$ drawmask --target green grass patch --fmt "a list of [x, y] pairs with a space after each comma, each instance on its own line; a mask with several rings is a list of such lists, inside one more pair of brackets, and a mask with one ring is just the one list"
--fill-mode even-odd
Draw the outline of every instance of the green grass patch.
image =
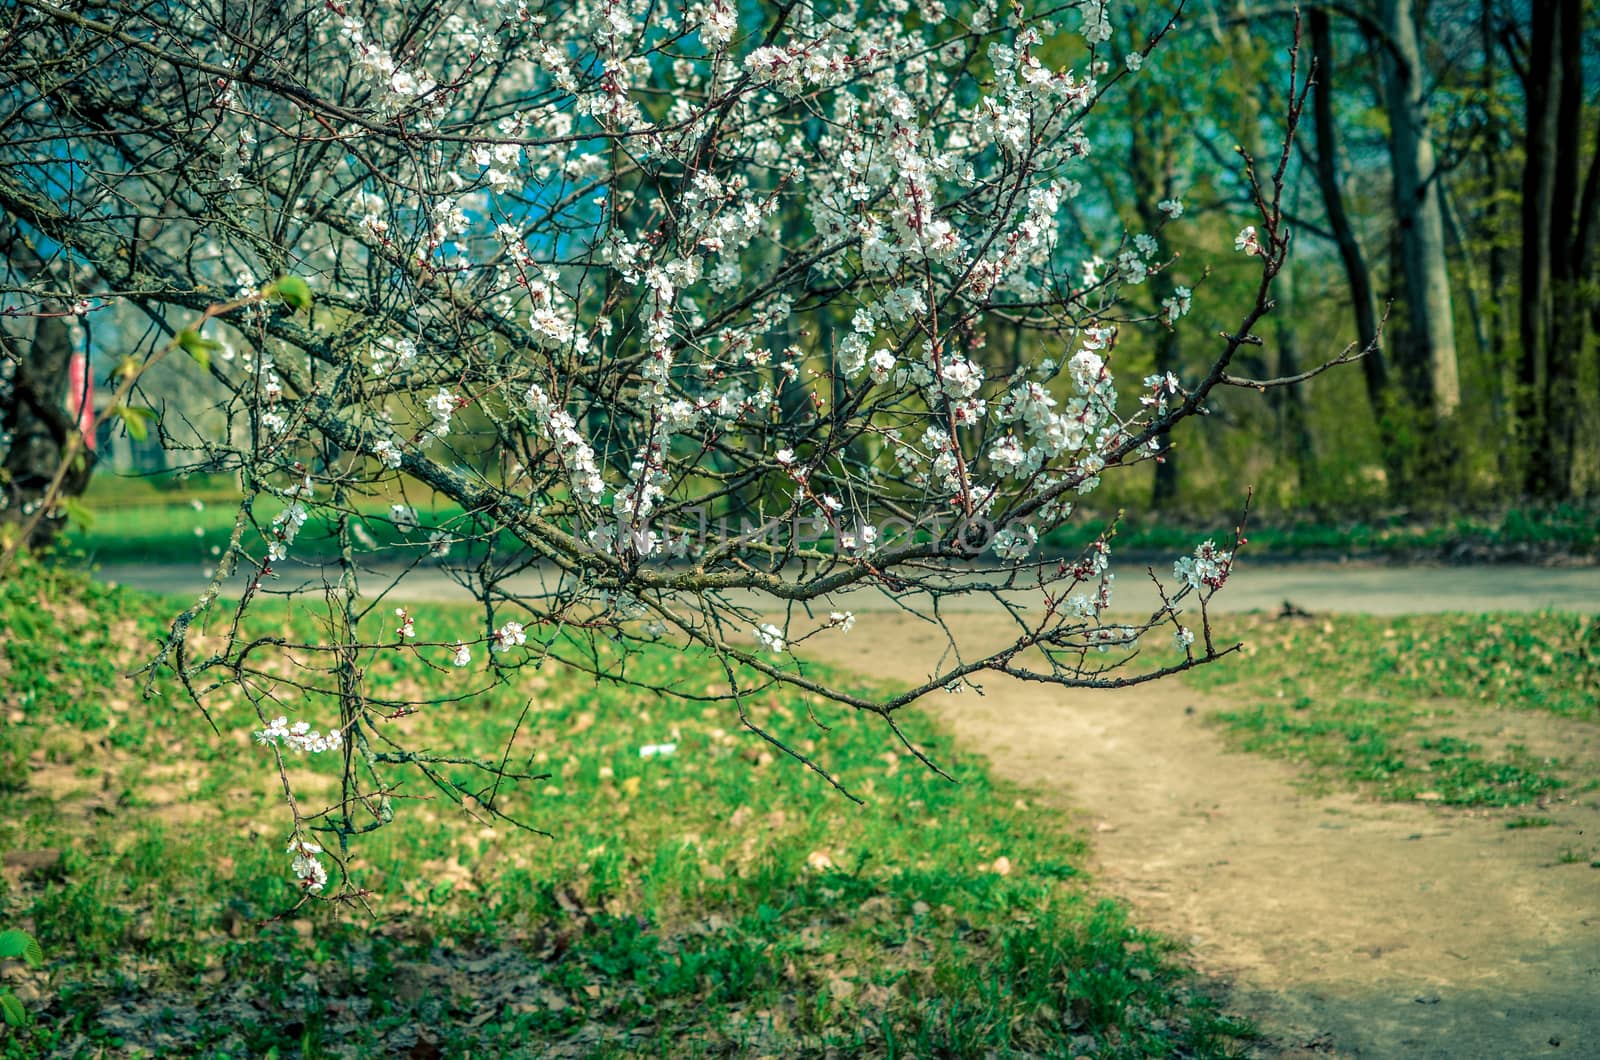
[[[372, 892], [373, 916], [320, 906], [274, 921], [297, 897], [283, 850], [288, 820], [269, 753], [250, 738], [260, 720], [242, 701], [210, 700], [219, 737], [164, 679], [148, 703], [121, 674], [144, 658], [176, 605], [31, 564], [0, 585], [1, 780], [8, 786], [0, 846], [7, 854], [0, 922], [33, 931], [45, 947], [47, 969], [23, 978], [32, 1026], [0, 1040], [3, 1057], [124, 1050], [130, 1055], [262, 1056], [427, 1055], [430, 1041], [447, 1056], [671, 1054], [1236, 1056], [1250, 1030], [1196, 993], [1169, 942], [1139, 929], [1083, 878], [1084, 842], [1050, 814], [956, 755], [947, 738], [923, 718], [907, 717], [906, 729], [961, 781], [945, 783], [893, 748], [881, 726], [789, 696], [752, 704], [759, 718], [834, 771], [867, 799], [860, 809], [738, 727], [731, 706], [659, 698], [552, 669], [526, 669], [481, 694], [404, 718], [412, 744], [491, 751], [503, 747], [528, 704], [511, 760], [549, 778], [517, 787], [502, 805], [552, 837], [493, 826], [409, 783], [393, 824], [359, 841], [353, 875]], [[449, 694], [471, 681], [398, 654], [369, 670], [376, 694]], [[630, 659], [632, 676], [713, 693], [721, 672], [662, 648]], [[316, 616], [278, 603], [257, 613], [261, 630], [307, 635]], [[308, 757], [294, 762], [301, 792], [333, 789], [334, 763]], [[471, 626], [473, 612], [442, 607], [416, 610], [420, 629]], [[676, 754], [641, 758], [641, 744], [674, 740]]]
[[[1250, 523], [1248, 553], [1253, 558], [1418, 557], [1470, 560], [1513, 560], [1555, 556], [1600, 556], [1600, 511], [1589, 505], [1569, 504], [1540, 508], [1514, 508], [1486, 515], [1462, 514], [1426, 519], [1407, 514], [1365, 519], [1272, 520], [1256, 516]], [[187, 562], [205, 558], [226, 544], [240, 495], [232, 477], [219, 475], [124, 477], [102, 473], [93, 479], [82, 506], [93, 516], [90, 526], [72, 528], [66, 535], [66, 544], [100, 563]], [[1230, 540], [1238, 513], [1223, 513], [1211, 521], [1124, 518], [1119, 524], [1115, 545], [1120, 552], [1174, 556], [1190, 553], [1202, 539]], [[359, 547], [382, 550], [401, 560], [427, 540], [429, 530], [441, 526], [459, 533], [477, 532], [458, 508], [422, 491], [413, 500], [423, 532], [403, 532], [394, 527], [387, 503], [360, 504], [362, 531], [373, 543]], [[1044, 540], [1047, 551], [1076, 553], [1097, 539], [1113, 520], [1087, 512], [1071, 524], [1052, 531]], [[331, 521], [324, 512], [314, 510], [295, 547], [299, 557], [337, 554]], [[257, 514], [264, 526], [282, 505], [263, 499]], [[506, 534], [496, 543], [515, 552], [518, 545]]]
[[[100, 564], [153, 563], [213, 563], [229, 542], [239, 510], [238, 494], [206, 501], [194, 496], [177, 504], [164, 502], [88, 507], [92, 518], [87, 526], [70, 526], [61, 537], [61, 550]], [[353, 549], [366, 560], [381, 558], [398, 563], [409, 562], [428, 550], [432, 533], [440, 530], [455, 538], [477, 537], [484, 531], [456, 505], [413, 508], [414, 522], [398, 520], [389, 504], [359, 504], [352, 522]], [[335, 515], [325, 508], [314, 508], [290, 549], [298, 560], [331, 559], [340, 553]], [[243, 536], [247, 552], [259, 558], [265, 555], [272, 520], [286, 505], [279, 499], [264, 496], [254, 506]], [[510, 535], [498, 535], [503, 546], [520, 547]]]
[[1223, 621], [1222, 633], [1246, 642], [1246, 650], [1223, 664], [1192, 672], [1190, 682], [1236, 705], [1213, 716], [1234, 746], [1300, 763], [1314, 782], [1360, 789], [1386, 799], [1435, 801], [1460, 806], [1524, 806], [1591, 788], [1595, 753], [1600, 750], [1600, 665], [1600, 623], [1584, 615], [1540, 614], [1432, 615], [1391, 618], [1343, 615], [1323, 620], [1276, 620], [1258, 616]]
[[[1486, 515], [1461, 514], [1423, 519], [1409, 513], [1374, 519], [1275, 520], [1258, 515], [1251, 518], [1248, 535], [1248, 554], [1255, 558], [1324, 558], [1357, 557], [1508, 561], [1554, 556], [1594, 556], [1600, 553], [1600, 513], [1592, 505], [1569, 504], [1539, 508], [1514, 508]], [[1115, 547], [1125, 552], [1183, 555], [1206, 537], [1230, 541], [1238, 513], [1227, 513], [1207, 522], [1179, 522], [1161, 518], [1125, 519], [1119, 523]], [[1075, 551], [1089, 544], [1110, 525], [1110, 519], [1089, 517], [1052, 532], [1046, 539], [1047, 546], [1058, 551]]]

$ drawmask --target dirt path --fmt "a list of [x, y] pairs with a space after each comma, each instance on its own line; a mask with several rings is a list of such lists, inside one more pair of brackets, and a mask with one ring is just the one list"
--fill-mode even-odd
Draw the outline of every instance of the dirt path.
[[[984, 755], [998, 775], [1037, 790], [1041, 805], [1067, 812], [1093, 832], [1101, 882], [1134, 904], [1144, 924], [1189, 942], [1199, 970], [1233, 985], [1230, 1007], [1256, 1017], [1269, 1037], [1266, 1055], [1508, 1060], [1524, 1057], [1600, 1057], [1600, 872], [1583, 861], [1559, 864], [1563, 846], [1587, 853], [1600, 830], [1600, 797], [1593, 793], [1543, 812], [1559, 822], [1555, 828], [1507, 830], [1504, 818], [1297, 793], [1288, 768], [1256, 756], [1225, 752], [1201, 716], [1213, 706], [1176, 681], [1111, 693], [1081, 693], [993, 679], [982, 697], [967, 693], [929, 701], [966, 749]], [[894, 615], [871, 614], [847, 637], [829, 638], [830, 660], [888, 680], [923, 679], [941, 641]], [[1569, 750], [1600, 761], [1600, 731], [1584, 725]], [[982, 616], [963, 616], [966, 635], [982, 638]]]
[[[1239, 566], [1211, 605], [1213, 612], [1276, 611], [1286, 599], [1312, 612], [1359, 612], [1369, 614], [1401, 614], [1421, 612], [1556, 609], [1583, 612], [1600, 611], [1600, 567], [1558, 568], [1518, 565], [1471, 566], [1395, 565], [1368, 563], [1250, 563]], [[99, 569], [100, 579], [154, 592], [197, 594], [208, 584], [209, 573], [203, 565], [119, 564]], [[413, 570], [395, 592], [397, 603], [470, 601], [472, 597], [456, 581], [435, 568]], [[1139, 562], [1118, 562], [1117, 608], [1149, 612], [1161, 603]], [[895, 599], [874, 589], [839, 596], [827, 604], [859, 612], [895, 610]], [[324, 571], [288, 561], [273, 589], [314, 588], [322, 583]], [[993, 598], [975, 595], [948, 599], [943, 606], [952, 611], [999, 611]], [[536, 572], [511, 579], [502, 587], [509, 592], [546, 590], [545, 575]], [[385, 589], [393, 575], [378, 569], [362, 577], [365, 592]], [[225, 595], [238, 595], [245, 581], [238, 576], [224, 588]], [[1171, 571], [1171, 560], [1155, 564], [1157, 571]]]

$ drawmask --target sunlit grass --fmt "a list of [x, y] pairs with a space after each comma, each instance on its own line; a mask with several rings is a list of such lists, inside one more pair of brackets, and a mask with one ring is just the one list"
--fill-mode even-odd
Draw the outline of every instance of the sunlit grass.
[[[425, 786], [408, 782], [395, 824], [358, 842], [351, 868], [378, 915], [324, 908], [269, 921], [298, 897], [283, 850], [288, 821], [268, 752], [249, 737], [259, 719], [237, 700], [211, 702], [220, 736], [162, 679], [147, 703], [121, 674], [146, 656], [175, 605], [34, 567], [0, 586], [0, 686], [7, 690], [0, 769], [9, 787], [0, 850], [51, 852], [6, 875], [2, 918], [35, 931], [50, 957], [28, 1036], [2, 1039], [5, 1055], [137, 1046], [148, 1055], [364, 1055], [403, 1053], [424, 1038], [451, 1055], [636, 1052], [926, 1055], [1233, 1055], [1246, 1028], [1221, 1017], [1191, 990], [1167, 943], [1138, 929], [1081, 877], [1084, 844], [1052, 815], [959, 757], [937, 729], [913, 715], [906, 726], [960, 781], [947, 784], [896, 749], [881, 726], [784, 695], [751, 704], [759, 719], [832, 770], [867, 801], [859, 808], [740, 728], [731, 707], [658, 698], [550, 668], [528, 671], [463, 703], [430, 707], [401, 721], [413, 743], [500, 752], [521, 720], [510, 763], [549, 778], [520, 785], [496, 804], [550, 834], [549, 839], [473, 817]], [[370, 672], [374, 693], [460, 690], [475, 678], [397, 654]], [[635, 678], [713, 692], [721, 671], [661, 648], [630, 660]], [[307, 757], [294, 764], [303, 791], [331, 786], [334, 764]], [[474, 621], [469, 612], [427, 607], [416, 612], [422, 632]], [[257, 622], [305, 633], [314, 616], [274, 604]], [[675, 754], [641, 758], [641, 744], [674, 741]]]
[[1189, 680], [1232, 706], [1214, 715], [1229, 740], [1238, 747], [1297, 762], [1313, 780], [1398, 800], [1418, 799], [1467, 806], [1522, 806], [1587, 790], [1594, 784], [1594, 756], [1600, 749], [1600, 623], [1584, 615], [1541, 613], [1380, 617], [1343, 615], [1326, 619], [1286, 621], [1263, 617], [1226, 619], [1222, 631], [1247, 643], [1247, 650], [1219, 665], [1195, 671]]

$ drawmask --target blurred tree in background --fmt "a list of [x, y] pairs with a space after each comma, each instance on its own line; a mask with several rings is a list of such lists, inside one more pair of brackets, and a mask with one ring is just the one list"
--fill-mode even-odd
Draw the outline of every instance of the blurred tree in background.
[[[1117, 483], [1123, 504], [1213, 514], [1253, 483], [1268, 510], [1334, 515], [1401, 509], [1426, 512], [1591, 499], [1600, 488], [1600, 383], [1595, 250], [1600, 148], [1600, 11], [1582, 0], [1354, 0], [1302, 7], [1304, 48], [1316, 66], [1311, 112], [1299, 130], [1287, 197], [1298, 238], [1276, 293], [1281, 307], [1254, 366], [1263, 376], [1295, 373], [1310, 340], [1345, 334], [1365, 344], [1381, 333], [1381, 350], [1356, 372], [1332, 373], [1259, 403], [1223, 398], [1212, 416], [1176, 430], [1176, 449], [1142, 480]], [[1252, 208], [1237, 165], [1223, 165], [1240, 149], [1258, 158], [1282, 134], [1280, 113], [1269, 104], [1295, 30], [1293, 5], [1252, 0], [1185, 4], [1180, 24], [1103, 116], [1122, 135], [1121, 148], [1097, 152], [1100, 204], [1134, 230], [1159, 196], [1182, 197], [1188, 217], [1224, 214], [1228, 221], [1187, 225], [1179, 262], [1147, 289], [1156, 302], [1177, 286], [1192, 286], [1196, 315], [1220, 328], [1251, 277], [1222, 253]], [[1146, 337], [1151, 371], [1197, 367], [1174, 334]], [[1119, 24], [1124, 50], [1167, 10], [1128, 3]]]
[[[1178, 427], [1166, 458], [1110, 484], [1097, 503], [1207, 520], [1232, 509], [1252, 484], [1266, 513], [1335, 516], [1561, 504], [1600, 492], [1600, 381], [1595, 250], [1600, 148], [1600, 13], [1592, 0], [1346, 0], [1301, 6], [1303, 50], [1317, 71], [1310, 112], [1298, 131], [1286, 195], [1296, 239], [1263, 345], [1244, 351], [1259, 377], [1291, 375], [1337, 340], [1382, 341], [1358, 371], [1335, 372], [1253, 403], [1240, 394], [1219, 396], [1209, 417]], [[1283, 83], [1296, 25], [1294, 5], [1266, 0], [1193, 0], [1185, 4], [1113, 3], [1115, 35], [1103, 55], [1127, 55], [1137, 74], [1102, 102], [1091, 180], [1070, 206], [1073, 245], [1159, 227], [1158, 200], [1182, 201], [1189, 222], [1169, 234], [1176, 260], [1139, 291], [1148, 314], [1182, 291], [1214, 335], [1248, 296], [1256, 271], [1229, 251], [1234, 234], [1255, 215], [1237, 153], [1260, 157], [1282, 140], [1284, 118], [1271, 93]], [[44, 321], [38, 333], [8, 324], [0, 450], [19, 501], [40, 475], [49, 476], [68, 420], [42, 414], [26, 394], [66, 392], [68, 334], [87, 343], [102, 381], [149, 323], [127, 313], [89, 333]], [[1210, 347], [1177, 330], [1150, 329], [1121, 347], [1131, 370], [1191, 372], [1205, 365]], [[1038, 334], [998, 319], [987, 324], [986, 367], [1008, 370], [1037, 354]], [[182, 373], [171, 372], [160, 423], [182, 443], [213, 395], [176, 384]], [[814, 332], [770, 335], [773, 344], [829, 358], [850, 322], [820, 313]], [[173, 461], [150, 440], [130, 445], [119, 427], [100, 450], [112, 467], [142, 470]], [[21, 290], [36, 281], [13, 220], [4, 220], [10, 285]], [[1178, 10], [1177, 24], [1146, 59], [1140, 53]], [[1098, 75], [1107, 80], [1125, 62], [1100, 57]], [[1113, 241], [1099, 248], [1109, 262], [1119, 250]]]

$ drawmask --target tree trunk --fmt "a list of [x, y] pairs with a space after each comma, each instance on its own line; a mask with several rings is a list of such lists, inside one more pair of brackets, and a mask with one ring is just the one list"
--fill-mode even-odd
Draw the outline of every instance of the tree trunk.
[[1578, 370], [1581, 352], [1587, 337], [1587, 316], [1582, 298], [1577, 223], [1582, 137], [1583, 70], [1582, 72], [1582, 0], [1561, 0], [1557, 17], [1558, 69], [1555, 149], [1553, 153], [1550, 236], [1551, 311], [1543, 398], [1544, 416], [1539, 429], [1538, 459], [1547, 466], [1545, 497], [1562, 500], [1571, 494], [1578, 417]]
[[[1514, 396], [1516, 375], [1514, 366], [1508, 363], [1506, 340], [1506, 293], [1510, 271], [1507, 249], [1501, 239], [1502, 219], [1501, 191], [1504, 184], [1501, 155], [1505, 148], [1501, 120], [1494, 106], [1487, 107], [1483, 138], [1482, 163], [1487, 186], [1482, 224], [1487, 235], [1486, 344], [1484, 352], [1491, 369], [1489, 376], [1494, 385], [1491, 402], [1501, 444], [1496, 445], [1501, 483], [1512, 483], [1520, 469], [1516, 456], [1516, 421]], [[1485, 100], [1493, 100], [1498, 94], [1496, 55], [1497, 43], [1492, 0], [1482, 0], [1479, 12], [1481, 59], [1479, 88]]]
[[1309, 14], [1310, 41], [1316, 81], [1313, 97], [1313, 122], [1317, 147], [1315, 173], [1324, 208], [1342, 262], [1355, 317], [1357, 339], [1367, 352], [1361, 362], [1366, 390], [1379, 437], [1380, 452], [1391, 488], [1399, 489], [1405, 478], [1405, 459], [1397, 443], [1390, 400], [1387, 354], [1381, 347], [1372, 276], [1344, 198], [1337, 125], [1333, 110], [1336, 55], [1328, 9], [1314, 6]]
[[1519, 330], [1522, 349], [1519, 360], [1518, 415], [1523, 450], [1524, 486], [1529, 495], [1545, 497], [1551, 492], [1550, 467], [1540, 451], [1546, 420], [1546, 374], [1551, 313], [1552, 210], [1555, 180], [1556, 107], [1552, 105], [1557, 76], [1556, 51], [1558, 16], [1554, 3], [1533, 3], [1528, 76], [1525, 88], [1525, 144], [1522, 189], [1522, 244]]
[[[0, 355], [12, 363], [9, 391], [0, 390], [5, 404], [0, 409], [0, 433], [11, 438], [0, 475], [6, 503], [0, 511], [0, 522], [25, 523], [39, 507], [61, 466], [67, 441], [79, 427], [65, 407], [71, 352], [70, 331], [61, 317], [39, 318], [30, 336], [5, 335]], [[87, 485], [94, 455], [81, 448], [55, 499], [62, 500], [80, 495]], [[30, 549], [46, 546], [61, 528], [65, 515], [52, 511], [36, 523], [26, 544]]]
[[1358, 339], [1362, 347], [1372, 350], [1361, 360], [1368, 394], [1376, 418], [1383, 418], [1388, 372], [1382, 351], [1375, 348], [1378, 330], [1370, 271], [1344, 201], [1339, 165], [1337, 130], [1332, 110], [1334, 66], [1333, 42], [1328, 14], [1325, 8], [1317, 7], [1310, 10], [1309, 24], [1316, 83], [1313, 99], [1313, 119], [1317, 142], [1316, 175], [1328, 222], [1340, 254], [1352, 300]]
[[[66, 445], [80, 426], [65, 406], [72, 353], [71, 333], [60, 304], [49, 300], [40, 307], [45, 315], [35, 318], [32, 328], [20, 333], [0, 329], [0, 355], [10, 372], [9, 382], [0, 377], [0, 436], [10, 440], [0, 465], [1, 523], [25, 524], [39, 508], [62, 465]], [[43, 259], [8, 218], [0, 219], [0, 243], [5, 244], [7, 259], [32, 279], [48, 271]], [[64, 476], [54, 501], [76, 497], [86, 489], [95, 460], [93, 452], [81, 448]], [[66, 516], [54, 509], [36, 522], [25, 546], [35, 549], [47, 545], [61, 529]]]
[[1400, 236], [1401, 268], [1406, 296], [1406, 333], [1401, 366], [1407, 390], [1416, 408], [1444, 421], [1459, 407], [1460, 394], [1451, 290], [1446, 262], [1444, 229], [1433, 148], [1427, 122], [1427, 107], [1422, 84], [1423, 64], [1415, 27], [1412, 0], [1384, 0], [1379, 4], [1380, 22], [1387, 39], [1382, 54], [1381, 73], [1389, 122], [1394, 201]]

